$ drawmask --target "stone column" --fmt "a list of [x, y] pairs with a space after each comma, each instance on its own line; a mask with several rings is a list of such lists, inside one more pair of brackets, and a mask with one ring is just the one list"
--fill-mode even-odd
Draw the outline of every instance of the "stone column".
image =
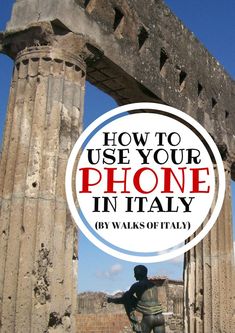
[[234, 332], [233, 321], [232, 319], [233, 315], [234, 280], [234, 260], [233, 247], [231, 201], [231, 178], [230, 169], [227, 165], [225, 169], [226, 177], [226, 191], [223, 206], [217, 221], [208, 235], [195, 247], [185, 254], [184, 283], [184, 299], [185, 333], [229, 333]]
[[0, 214], [0, 333], [17, 333], [76, 332], [74, 316], [76, 311], [77, 295], [77, 230], [71, 219], [66, 202], [64, 180], [67, 161], [71, 150], [81, 131], [85, 78], [85, 65], [79, 56], [71, 53], [69, 47], [62, 49], [56, 47], [39, 45], [27, 48], [17, 54], [11, 88], [5, 131], [1, 163], [0, 184], [1, 207]]

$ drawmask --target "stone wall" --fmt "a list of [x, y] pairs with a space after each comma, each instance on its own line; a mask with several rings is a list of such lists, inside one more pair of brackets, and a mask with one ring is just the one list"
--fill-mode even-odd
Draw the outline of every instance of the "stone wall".
[[101, 314], [78, 314], [77, 319], [77, 333], [131, 333], [132, 331], [128, 319], [125, 314], [121, 313], [109, 313], [105, 314], [103, 313]]
[[[114, 313], [108, 314], [78, 314], [77, 319], [77, 333], [133, 333], [129, 322], [126, 315], [122, 313], [118, 314]], [[166, 327], [166, 333], [183, 333], [183, 323], [182, 316], [172, 314], [170, 315], [165, 315]]]

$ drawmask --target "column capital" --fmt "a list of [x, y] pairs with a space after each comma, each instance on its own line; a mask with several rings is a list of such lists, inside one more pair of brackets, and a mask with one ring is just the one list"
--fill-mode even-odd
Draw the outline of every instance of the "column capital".
[[231, 171], [231, 176], [232, 180], [234, 180], [235, 182], [235, 161], [233, 164], [232, 162]]
[[222, 159], [223, 161], [225, 171], [230, 174], [231, 172], [231, 176], [232, 180], [235, 180], [235, 155], [234, 150], [230, 151], [229, 150], [227, 145], [223, 142], [219, 143], [221, 144], [216, 143]]
[[[53, 66], [49, 66], [53, 62], [58, 64], [64, 63], [68, 67], [73, 67], [77, 71], [82, 71], [82, 77], [85, 76], [86, 70], [86, 65], [82, 58], [79, 55], [71, 53], [70, 50], [64, 49], [60, 49], [56, 47], [47, 45], [41, 46], [35, 46], [27, 47], [23, 50], [18, 53], [15, 59], [16, 66], [20, 65], [20, 63], [27, 63], [28, 61], [37, 62], [41, 59], [41, 61], [49, 64], [48, 66], [44, 66], [41, 70], [45, 76], [46, 72], [48, 75], [54, 73], [52, 74], [56, 75], [55, 68], [53, 70]], [[56, 66], [59, 67], [57, 71], [59, 73], [64, 70], [64, 66]], [[45, 67], [47, 69], [45, 72]], [[40, 73], [40, 68], [39, 71]]]
[[223, 161], [225, 173], [230, 176], [228, 177], [231, 178], [233, 180], [235, 180], [235, 161], [234, 163], [233, 159], [229, 158], [228, 159]]

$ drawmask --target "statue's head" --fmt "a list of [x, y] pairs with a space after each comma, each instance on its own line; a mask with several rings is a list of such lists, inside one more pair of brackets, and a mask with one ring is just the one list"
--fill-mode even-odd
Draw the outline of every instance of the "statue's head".
[[138, 265], [134, 267], [134, 275], [136, 279], [137, 280], [141, 280], [147, 277], [147, 273], [148, 273], [147, 267], [146, 267], [143, 265]]

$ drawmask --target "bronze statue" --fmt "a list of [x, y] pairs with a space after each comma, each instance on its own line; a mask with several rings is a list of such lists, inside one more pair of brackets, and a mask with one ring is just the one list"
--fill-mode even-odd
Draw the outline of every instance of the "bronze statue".
[[[135, 278], [138, 282], [134, 283], [128, 291], [118, 298], [108, 297], [107, 301], [117, 304], [123, 304], [129, 319], [132, 325], [133, 331], [139, 333], [149, 333], [153, 330], [154, 333], [165, 333], [165, 326], [164, 317], [162, 313], [163, 309], [161, 305], [158, 301], [157, 287], [152, 281], [147, 278], [147, 269], [144, 265], [139, 265], [134, 268], [134, 274]], [[139, 323], [135, 315], [135, 311], [141, 312], [143, 315], [141, 323]]]

